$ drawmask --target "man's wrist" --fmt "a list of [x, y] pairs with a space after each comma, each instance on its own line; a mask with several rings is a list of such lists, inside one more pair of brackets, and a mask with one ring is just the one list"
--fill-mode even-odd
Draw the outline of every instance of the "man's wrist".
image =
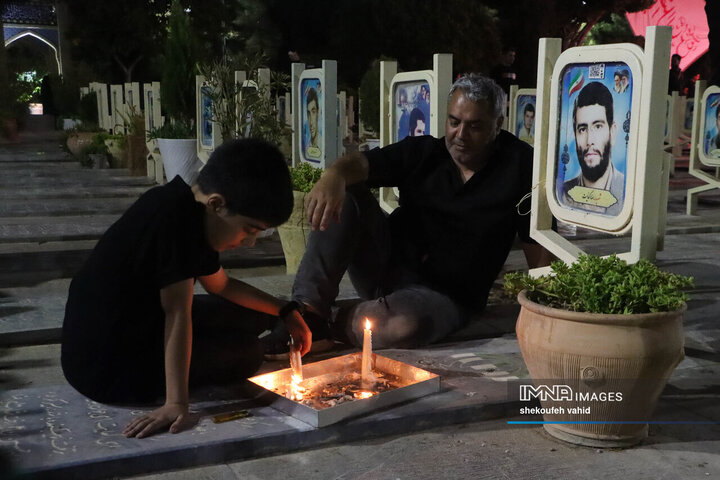
[[304, 305], [294, 300], [289, 302], [280, 308], [278, 315], [283, 321], [290, 313], [294, 311], [298, 311], [302, 316], [304, 313]]

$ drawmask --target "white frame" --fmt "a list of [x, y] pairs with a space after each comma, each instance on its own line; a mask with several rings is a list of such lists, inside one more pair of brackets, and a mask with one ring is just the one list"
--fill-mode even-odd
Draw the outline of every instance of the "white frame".
[[[720, 158], [708, 156], [705, 154], [704, 143], [706, 124], [707, 102], [710, 95], [716, 94], [720, 94], [720, 86], [713, 85], [707, 88], [702, 95], [696, 95], [696, 97], [701, 97], [700, 112], [697, 151], [698, 156], [701, 162], [706, 165], [712, 167], [716, 167], [720, 166]], [[693, 108], [698, 109], [697, 103]]]
[[124, 134], [126, 129], [123, 116], [127, 110], [125, 105], [124, 94], [124, 85], [120, 84], [114, 84], [110, 86], [110, 115], [112, 124], [111, 131], [115, 134]]
[[[410, 72], [397, 73], [397, 61], [380, 61], [380, 148], [392, 143], [393, 136], [391, 131], [395, 128], [394, 115], [394, 84], [413, 81], [427, 81], [430, 87], [431, 100], [430, 109], [430, 135], [437, 137], [444, 135], [444, 127], [447, 116], [447, 96], [452, 85], [452, 54], [433, 54], [433, 70], [426, 70]], [[397, 187], [380, 187], [379, 204], [385, 212], [390, 213], [398, 207], [399, 193]]]
[[[293, 165], [297, 166], [300, 162], [307, 162], [318, 168], [325, 169], [335, 161], [338, 155], [337, 98], [337, 62], [333, 60], [323, 60], [321, 68], [304, 70], [304, 64], [294, 63], [292, 67], [294, 107], [293, 114]], [[304, 80], [313, 80], [318, 79], [322, 88], [321, 108], [322, 114], [322, 155], [320, 159], [307, 159], [302, 151], [302, 121], [304, 109], [302, 103], [303, 99], [300, 89]]]
[[[517, 99], [521, 96], [535, 96], [535, 103], [537, 103], [537, 90], [533, 88], [515, 89], [511, 88], [511, 98], [508, 103], [508, 107], [509, 111], [507, 125], [511, 130], [505, 129], [515, 136], [516, 136], [515, 129], [518, 119], [517, 118]], [[534, 135], [534, 140], [538, 136]], [[537, 118], [537, 112], [535, 114]]]
[[197, 155], [203, 164], [206, 164], [211, 154], [222, 142], [220, 130], [216, 122], [211, 121], [212, 126], [211, 139], [211, 144], [206, 146], [203, 142], [203, 113], [202, 102], [203, 96], [202, 92], [203, 88], [211, 87], [203, 75], [196, 75], [196, 117], [195, 121], [196, 133], [196, 147]]
[[[633, 192], [633, 209], [631, 245], [629, 252], [616, 253], [618, 257], [630, 263], [643, 259], [654, 260], [657, 251], [662, 249], [664, 238], [669, 172], [671, 155], [662, 152], [664, 98], [667, 91], [667, 66], [670, 60], [670, 48], [672, 28], [664, 26], [651, 26], [646, 29], [646, 47], [641, 59], [643, 66], [643, 88], [638, 92], [641, 109], [639, 113], [640, 127], [637, 142], [638, 147], [635, 169], [638, 188]], [[539, 46], [537, 82], [536, 123], [536, 146], [534, 152], [530, 235], [564, 263], [570, 264], [585, 252], [552, 229], [553, 218], [549, 205], [546, 188], [541, 187], [547, 183], [548, 140], [549, 107], [553, 103], [550, 96], [551, 72], [561, 54], [561, 39], [541, 39]], [[531, 275], [541, 275], [549, 273], [549, 266], [530, 270]], [[553, 149], [552, 162], [556, 161]], [[549, 180], [554, 185], [554, 177]]]
[[[143, 83], [143, 95], [145, 126], [145, 133], [146, 143], [149, 153], [147, 159], [147, 176], [154, 179], [156, 183], [161, 184], [164, 178], [164, 169], [156, 139], [148, 139], [148, 132], [163, 125], [164, 119], [161, 113], [160, 82]], [[152, 94], [152, 102], [148, 101], [148, 94]]]
[[[630, 68], [633, 79], [633, 95], [630, 112], [636, 112], [631, 118], [629, 137], [626, 159], [625, 192], [622, 211], [615, 217], [609, 217], [593, 212], [582, 212], [561, 206], [555, 198], [555, 181], [545, 184], [548, 203], [553, 214], [558, 220], [596, 230], [611, 233], [624, 233], [632, 227], [630, 223], [633, 209], [633, 198], [637, 161], [637, 145], [639, 130], [640, 99], [643, 85], [643, 75], [641, 60], [644, 56], [641, 48], [633, 44], [618, 44], [610, 46], [576, 47], [568, 49], [559, 56], [552, 73], [551, 95], [548, 140], [548, 154], [551, 160], [547, 162], [546, 178], [556, 179], [555, 171], [558, 165], [557, 161], [554, 157], [557, 151], [557, 137], [559, 125], [558, 98], [562, 81], [561, 74], [566, 67], [576, 64], [587, 64], [609, 62], [623, 62]], [[622, 119], [615, 123], [621, 125]]]
[[[713, 87], [707, 88], [707, 82], [703, 80], [698, 80], [695, 85], [695, 102], [693, 114], [693, 127], [691, 132], [689, 165], [688, 170], [689, 174], [705, 182], [707, 184], [692, 188], [687, 190], [686, 211], [687, 215], [695, 215], [697, 211], [698, 201], [698, 195], [709, 190], [720, 189], [720, 179], [702, 170], [700, 154], [703, 145], [700, 139], [704, 130], [700, 128], [701, 121], [700, 116], [705, 113], [702, 105], [705, 105], [704, 99], [706, 90], [714, 89], [719, 87]], [[703, 101], [701, 106], [697, 103]]]

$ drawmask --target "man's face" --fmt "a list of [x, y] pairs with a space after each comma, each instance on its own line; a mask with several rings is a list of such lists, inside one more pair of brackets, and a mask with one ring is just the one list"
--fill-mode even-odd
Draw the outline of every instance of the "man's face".
[[415, 128], [411, 131], [411, 136], [415, 137], [416, 136], [423, 136], [425, 131], [425, 122], [421, 120], [417, 120]]
[[622, 85], [621, 76], [619, 75], [615, 75], [614, 78], [615, 90], [618, 91], [620, 90]]
[[532, 111], [527, 110], [524, 114], [524, 127], [529, 131], [531, 130], [534, 122], [534, 117], [535, 113]]
[[312, 100], [307, 103], [307, 114], [310, 132], [311, 137], [312, 139], [316, 138], [317, 134], [318, 126], [318, 106], [316, 100]]
[[503, 117], [494, 118], [491, 107], [487, 102], [483, 101], [476, 103], [467, 98], [462, 90], [456, 90], [453, 94], [448, 105], [448, 115], [445, 127], [445, 138], [446, 146], [455, 163], [470, 168], [479, 167], [485, 160], [485, 156], [488, 148], [496, 138], [502, 124]]
[[207, 216], [206, 223], [206, 234], [209, 243], [213, 249], [219, 252], [230, 250], [239, 246], [248, 247], [254, 246], [258, 234], [269, 227], [263, 221], [237, 214], [229, 214], [226, 209], [222, 208], [217, 211], [213, 211]]
[[578, 158], [584, 177], [591, 181], [595, 181], [603, 175], [608, 167], [610, 159], [610, 152], [616, 128], [615, 123], [608, 125], [605, 107], [596, 104], [578, 108], [576, 114], [575, 137]]

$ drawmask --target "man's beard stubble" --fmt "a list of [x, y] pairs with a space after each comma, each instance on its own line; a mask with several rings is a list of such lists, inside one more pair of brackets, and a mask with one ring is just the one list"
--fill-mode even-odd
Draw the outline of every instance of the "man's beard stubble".
[[589, 148], [583, 151], [579, 148], [577, 148], [577, 153], [582, 172], [584, 177], [591, 182], [597, 181], [605, 172], [609, 166], [610, 156], [610, 150], [611, 146], [609, 141], [604, 146], [600, 163], [593, 167], [587, 165], [584, 159], [586, 154], [589, 150]]

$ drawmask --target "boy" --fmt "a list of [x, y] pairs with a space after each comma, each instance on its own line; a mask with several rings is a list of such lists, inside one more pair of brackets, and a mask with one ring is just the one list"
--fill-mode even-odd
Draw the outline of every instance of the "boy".
[[[117, 222], [108, 229], [70, 285], [63, 330], [61, 362], [66, 379], [79, 392], [96, 401], [108, 403], [148, 403], [165, 395], [164, 406], [134, 419], [123, 431], [126, 436], [141, 438], [168, 426], [173, 434], [191, 426], [188, 408], [191, 387], [234, 383], [253, 374], [262, 362], [262, 350], [256, 335], [271, 325], [279, 313], [304, 354], [311, 348], [311, 333], [292, 303], [283, 308], [283, 302], [247, 284], [228, 277], [220, 265], [218, 252], [241, 246], [252, 246], [259, 232], [287, 221], [293, 202], [289, 173], [282, 154], [268, 143], [253, 139], [231, 141], [216, 149], [191, 188], [178, 176], [164, 186], [153, 188], [140, 197]], [[192, 295], [196, 278], [211, 295]]]

